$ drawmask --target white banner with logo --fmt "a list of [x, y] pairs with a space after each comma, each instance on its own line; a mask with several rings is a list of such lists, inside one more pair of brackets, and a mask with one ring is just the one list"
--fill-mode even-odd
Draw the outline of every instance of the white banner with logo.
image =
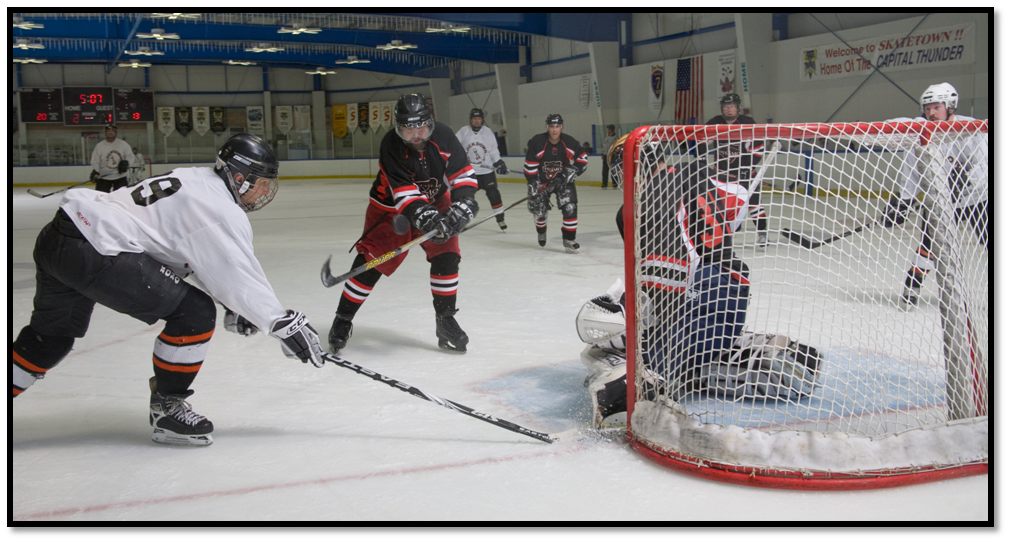
[[304, 131], [311, 130], [311, 106], [294, 106], [294, 112], [293, 116], [294, 120], [294, 130], [300, 130]]
[[174, 107], [157, 107], [158, 129], [165, 137], [175, 131], [175, 114]]
[[912, 70], [973, 63], [975, 55], [976, 31], [974, 22], [944, 27], [916, 30], [910, 34], [895, 34], [841, 43], [818, 46], [800, 51], [799, 74], [802, 81], [828, 80], [857, 76], [867, 76], [876, 68], [886, 72]]
[[718, 53], [719, 75], [719, 88], [721, 94], [725, 94], [734, 93], [735, 83], [735, 72], [736, 56], [735, 49]]
[[582, 75], [580, 79], [579, 98], [580, 105], [584, 108], [588, 108], [591, 92], [591, 79], [590, 75]]
[[359, 123], [358, 114], [358, 103], [351, 103], [347, 105], [347, 124], [348, 132], [353, 133], [357, 128]]
[[664, 78], [664, 61], [659, 61], [656, 63], [652, 63], [649, 74], [648, 97], [648, 107], [658, 120], [663, 106]]
[[265, 135], [264, 106], [247, 106], [247, 129], [249, 133], [261, 136]]
[[380, 116], [379, 123], [382, 128], [388, 129], [391, 125], [393, 109], [395, 105], [396, 101], [387, 101], [383, 102], [380, 102]]
[[377, 129], [380, 125], [381, 102], [370, 102], [369, 107], [369, 125], [372, 127]]
[[292, 106], [277, 106], [275, 109], [276, 120], [275, 121], [275, 125], [278, 131], [285, 135], [293, 128], [293, 119]]
[[201, 136], [205, 135], [210, 129], [209, 107], [205, 106], [197, 106], [192, 108], [193, 114], [193, 129]]

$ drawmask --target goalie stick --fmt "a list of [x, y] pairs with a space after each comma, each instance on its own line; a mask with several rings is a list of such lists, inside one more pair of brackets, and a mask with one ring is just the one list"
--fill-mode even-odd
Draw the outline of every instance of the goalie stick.
[[815, 249], [821, 246], [850, 236], [866, 229], [871, 229], [880, 222], [877, 220], [873, 220], [862, 224], [853, 229], [844, 232], [823, 240], [819, 241], [814, 240], [783, 227], [779, 233], [794, 242], [807, 249]]
[[388, 385], [417, 397], [440, 405], [447, 408], [511, 431], [548, 443], [552, 443], [561, 439], [567, 432], [555, 435], [535, 431], [485, 413], [480, 412], [455, 402], [430, 394], [403, 382], [390, 378], [323, 351], [322, 357], [327, 361]]
[[39, 193], [32, 189], [28, 189], [27, 192], [32, 195], [38, 198], [45, 198], [83, 185], [92, 182], [90, 179], [89, 180], [69, 186], [59, 190], [50, 193], [44, 194]]

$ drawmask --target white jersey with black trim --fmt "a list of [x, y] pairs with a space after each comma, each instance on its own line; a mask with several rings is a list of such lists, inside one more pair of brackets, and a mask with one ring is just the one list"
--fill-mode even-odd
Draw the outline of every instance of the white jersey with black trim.
[[466, 156], [475, 173], [481, 175], [494, 172], [493, 164], [501, 159], [495, 134], [487, 126], [482, 126], [475, 134], [471, 126], [467, 125], [459, 129], [456, 136], [466, 151]]
[[[978, 134], [970, 137], [947, 141], [939, 143], [939, 155], [945, 158], [942, 164], [948, 180], [959, 176], [959, 179], [952, 188], [954, 192], [953, 204], [958, 208], [979, 204], [988, 201], [988, 134]], [[918, 159], [913, 152], [906, 151], [901, 169], [903, 182], [900, 198], [905, 200], [915, 197], [921, 188], [921, 178], [917, 166]], [[978, 119], [969, 116], [955, 115], [952, 121], [973, 121]], [[909, 119], [905, 118], [889, 119], [893, 122], [905, 121], [926, 122], [924, 118]]]
[[253, 233], [247, 214], [238, 206], [221, 178], [210, 168], [177, 168], [167, 174], [147, 179], [130, 188], [106, 193], [85, 189], [67, 191], [60, 205], [89, 242], [101, 255], [114, 256], [120, 253], [145, 253], [183, 278], [192, 273], [212, 296], [265, 331], [271, 330], [273, 325], [285, 312], [253, 251]]
[[117, 139], [110, 143], [106, 140], [103, 140], [98, 143], [93, 151], [91, 158], [91, 166], [93, 170], [98, 172], [101, 179], [119, 179], [126, 176], [126, 173], [120, 173], [118, 170], [119, 161], [126, 160], [128, 164], [133, 163], [136, 159], [129, 144], [123, 140]]

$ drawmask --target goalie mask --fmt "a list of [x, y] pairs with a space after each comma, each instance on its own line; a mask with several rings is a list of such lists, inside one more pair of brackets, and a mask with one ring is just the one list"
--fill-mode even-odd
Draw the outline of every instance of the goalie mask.
[[[618, 188], [622, 189], [624, 182], [623, 157], [624, 146], [628, 137], [631, 134], [625, 134], [618, 139], [610, 148], [606, 154], [606, 159], [613, 178]], [[651, 174], [655, 173], [656, 168], [664, 166], [665, 162], [665, 158], [664, 154], [661, 150], [658, 142], [652, 142], [648, 143], [642, 143], [639, 147], [640, 152], [639, 159], [639, 169], [642, 167]]]
[[235, 198], [237, 204], [247, 212], [251, 212], [261, 209], [272, 201], [279, 187], [278, 177], [279, 163], [276, 155], [265, 140], [255, 135], [244, 133], [233, 136], [220, 148], [214, 170], [225, 182], [229, 190]]
[[398, 136], [405, 142], [414, 146], [423, 145], [433, 134], [435, 128], [432, 110], [423, 94], [416, 93], [402, 96], [396, 103], [394, 111], [395, 129]]

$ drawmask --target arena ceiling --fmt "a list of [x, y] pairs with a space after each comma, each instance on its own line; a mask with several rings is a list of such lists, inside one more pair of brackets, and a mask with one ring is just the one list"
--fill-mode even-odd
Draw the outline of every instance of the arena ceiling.
[[[450, 77], [450, 67], [459, 60], [491, 64], [519, 62], [520, 46], [528, 46], [535, 35], [583, 41], [617, 41], [617, 18], [612, 14], [488, 13], [417, 13], [365, 14], [304, 13], [13, 13], [12, 54], [15, 63], [33, 59], [50, 63], [90, 63], [104, 66], [106, 71], [132, 61], [154, 64], [207, 65], [226, 63], [254, 63], [262, 66], [306, 69], [348, 67], [359, 70], [424, 77]], [[415, 46], [413, 48], [382, 50], [379, 46]]]

